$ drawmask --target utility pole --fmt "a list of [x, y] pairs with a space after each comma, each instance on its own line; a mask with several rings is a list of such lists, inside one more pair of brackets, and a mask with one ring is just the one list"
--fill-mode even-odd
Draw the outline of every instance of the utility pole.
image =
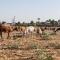
[[15, 25], [15, 16], [14, 16], [12, 21], [12, 25]]

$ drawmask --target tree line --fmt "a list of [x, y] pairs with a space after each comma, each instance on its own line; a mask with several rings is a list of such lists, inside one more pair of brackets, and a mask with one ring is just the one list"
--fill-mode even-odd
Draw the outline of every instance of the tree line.
[[[13, 25], [18, 26], [40, 26], [47, 27], [45, 26], [50, 27], [58, 27], [56, 26], [60, 27], [60, 20], [56, 21], [53, 19], [54, 20], [50, 19], [49, 19], [44, 22], [40, 22], [40, 18], [38, 18], [38, 19], [35, 23], [33, 20], [28, 23], [24, 22], [21, 23], [20, 21], [14, 23], [16, 24]], [[6, 23], [4, 20], [2, 23]], [[12, 22], [11, 24], [13, 24]]]
[[45, 26], [50, 27], [58, 27], [56, 26], [60, 27], [60, 20], [56, 21], [53, 19], [54, 20], [50, 19], [49, 19], [44, 22], [40, 22], [40, 19], [38, 17], [38, 21], [34, 22], [33, 20], [31, 21], [29, 22], [31, 23], [27, 23], [23, 22], [24, 23], [18, 22], [14, 24], [17, 26], [40, 26], [47, 27]]

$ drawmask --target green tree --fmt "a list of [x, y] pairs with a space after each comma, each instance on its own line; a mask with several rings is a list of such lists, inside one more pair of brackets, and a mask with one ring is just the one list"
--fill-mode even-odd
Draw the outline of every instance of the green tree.
[[2, 24], [7, 23], [4, 21], [2, 21]]
[[19, 22], [18, 22], [14, 25], [19, 26], [22, 24]]
[[40, 26], [40, 22], [38, 22], [40, 21], [36, 22], [36, 26]]
[[34, 21], [31, 21], [30, 24], [32, 26], [34, 26], [35, 25]]
[[51, 25], [54, 26], [58, 26], [58, 22], [53, 19], [51, 22]]
[[40, 26], [40, 18], [37, 18], [38, 21], [36, 22], [36, 26]]

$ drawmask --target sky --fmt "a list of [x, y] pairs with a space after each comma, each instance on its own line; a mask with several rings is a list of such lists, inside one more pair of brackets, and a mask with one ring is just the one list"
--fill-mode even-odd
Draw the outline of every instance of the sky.
[[60, 0], [0, 0], [0, 23], [2, 21], [11, 22], [12, 22], [12, 21], [15, 15], [15, 21], [18, 22], [18, 21], [23, 22], [23, 21], [26, 22], [30, 22], [31, 20], [36, 21], [37, 21], [38, 16], [40, 19], [40, 21], [44, 21], [48, 19], [53, 19], [57, 20], [60, 19]]

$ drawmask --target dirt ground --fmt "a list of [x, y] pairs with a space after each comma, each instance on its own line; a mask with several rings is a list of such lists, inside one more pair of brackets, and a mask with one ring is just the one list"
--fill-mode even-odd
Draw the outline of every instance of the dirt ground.
[[[37, 53], [39, 51], [43, 51], [44, 53], [45, 55], [45, 53], [51, 55], [53, 59], [54, 60], [60, 60], [60, 32], [57, 32], [57, 34], [48, 34], [53, 32], [51, 31], [46, 31], [45, 30], [46, 34], [40, 36], [39, 34], [33, 34], [22, 37], [24, 36], [21, 37], [19, 36], [15, 36], [12, 38], [6, 39], [7, 34], [5, 33], [3, 33], [3, 39], [0, 38], [0, 60], [42, 60], [44, 59], [39, 59], [40, 55], [41, 57], [41, 52], [39, 56]], [[15, 32], [14, 32], [10, 34], [11, 38]]]

